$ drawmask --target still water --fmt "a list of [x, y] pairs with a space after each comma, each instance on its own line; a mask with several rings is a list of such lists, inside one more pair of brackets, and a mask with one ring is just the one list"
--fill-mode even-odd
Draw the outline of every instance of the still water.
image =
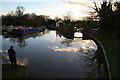
[[91, 39], [87, 38], [87, 39], [80, 38], [76, 38], [74, 37], [74, 33], [70, 34], [65, 34], [58, 31], [50, 30], [44, 30], [46, 31], [27, 35], [26, 35], [18, 37], [14, 36], [0, 36], [2, 38], [3, 62], [9, 62], [9, 60], [7, 50], [12, 45], [14, 46], [15, 50], [17, 53], [17, 58], [18, 64], [22, 65], [27, 66], [27, 77], [30, 78], [107, 78], [108, 76], [107, 67], [105, 66], [104, 57], [102, 57], [103, 53], [100, 53], [98, 49], [98, 45]]

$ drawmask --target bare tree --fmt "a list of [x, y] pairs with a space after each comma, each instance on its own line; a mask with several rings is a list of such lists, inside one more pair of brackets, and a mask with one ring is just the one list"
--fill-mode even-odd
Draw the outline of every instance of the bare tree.
[[96, 2], [94, 2], [94, 8], [93, 6], [94, 12], [96, 15], [95, 15], [99, 20], [101, 29], [106, 30], [109, 28], [112, 28], [109, 26], [111, 22], [110, 21], [109, 19], [111, 18], [111, 14], [113, 13], [113, 9], [112, 5], [113, 5], [111, 1], [112, 0], [100, 0], [99, 2], [99, 6], [97, 5], [98, 3]]
[[72, 13], [69, 11], [63, 15], [64, 22], [65, 21], [70, 22], [72, 19]]
[[18, 17], [22, 17], [24, 13], [25, 8], [22, 6], [17, 6], [16, 10], [16, 14]]

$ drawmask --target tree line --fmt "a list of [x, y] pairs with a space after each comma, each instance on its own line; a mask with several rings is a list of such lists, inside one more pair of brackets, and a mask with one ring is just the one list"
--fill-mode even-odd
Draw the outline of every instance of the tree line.
[[16, 26], [35, 26], [33, 27], [39, 26], [50, 25], [55, 23], [55, 20], [51, 19], [49, 16], [41, 15], [37, 15], [34, 13], [29, 14], [29, 13], [24, 14], [25, 8], [22, 6], [17, 6], [16, 11], [15, 12], [11, 11], [11, 12], [5, 15], [2, 15], [2, 25], [9, 26], [9, 25]]
[[[3, 15], [1, 16], [2, 20], [2, 25], [8, 26], [12, 25], [13, 26], [32, 26], [33, 27], [40, 26], [55, 25], [55, 21], [57, 21], [62, 18], [58, 17], [55, 17], [55, 19], [50, 18], [49, 16], [43, 15], [37, 15], [34, 13], [30, 13], [32, 14], [28, 13], [24, 14], [25, 10], [26, 9], [22, 6], [17, 6], [16, 10], [15, 11], [11, 11], [11, 12], [5, 15]], [[64, 14], [63, 17], [64, 22], [69, 22], [73, 19], [72, 18], [71, 12], [67, 12], [67, 14]]]

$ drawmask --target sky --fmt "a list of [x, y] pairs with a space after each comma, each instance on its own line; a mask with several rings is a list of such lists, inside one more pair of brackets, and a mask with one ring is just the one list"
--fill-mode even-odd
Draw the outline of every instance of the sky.
[[87, 6], [91, 6], [93, 1], [94, 0], [2, 0], [2, 14], [6, 14], [13, 10], [14, 12], [16, 8], [19, 5], [23, 6], [24, 8], [25, 6], [25, 13], [36, 13], [38, 15], [47, 15], [53, 18], [57, 16], [60, 17], [61, 17], [69, 12], [70, 12], [72, 16], [74, 19], [78, 19], [82, 17], [89, 16], [89, 15], [88, 11], [89, 13], [92, 9]]

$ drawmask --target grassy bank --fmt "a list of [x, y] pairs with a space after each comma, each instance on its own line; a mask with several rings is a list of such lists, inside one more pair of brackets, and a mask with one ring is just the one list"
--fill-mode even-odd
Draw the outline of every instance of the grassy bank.
[[120, 44], [118, 39], [117, 36], [114, 35], [112, 31], [111, 33], [109, 32], [110, 33], [104, 32], [101, 33], [96, 36], [96, 37], [102, 44], [106, 52], [106, 54], [108, 61], [110, 69], [110, 71], [112, 78], [119, 78], [120, 76], [120, 68], [119, 70], [120, 66], [120, 62], [119, 64], [120, 60], [120, 57], [119, 59], [120, 53], [120, 49], [119, 51]]
[[18, 65], [18, 69], [11, 69], [11, 65], [9, 64], [2, 64], [2, 76], [3, 80], [6, 79], [4, 80], [9, 79], [7, 80], [12, 79], [17, 79], [15, 80], [19, 79], [24, 80], [26, 79], [26, 68], [23, 66]]

